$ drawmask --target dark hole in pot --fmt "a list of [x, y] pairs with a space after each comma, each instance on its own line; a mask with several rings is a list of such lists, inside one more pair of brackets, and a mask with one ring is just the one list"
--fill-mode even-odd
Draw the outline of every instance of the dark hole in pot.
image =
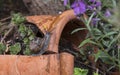
[[59, 52], [68, 52], [74, 55], [75, 56], [74, 63], [75, 63], [74, 66], [77, 67], [81, 68], [88, 69], [88, 75], [92, 75], [92, 73], [96, 70], [90, 67], [91, 66], [93, 65], [89, 62], [88, 62], [86, 66], [85, 62], [86, 61], [81, 59], [84, 57], [81, 56], [79, 52], [80, 48], [78, 48], [78, 47], [82, 41], [86, 38], [87, 34], [88, 31], [86, 30], [81, 30], [76, 32], [72, 34], [70, 33], [74, 30], [80, 28], [85, 28], [85, 24], [81, 21], [77, 19], [72, 19], [74, 20], [69, 21], [64, 28], [62, 32], [61, 37], [59, 43]]
[[37, 54], [38, 54], [43, 47], [45, 47], [44, 42], [45, 44], [45, 40], [44, 39], [46, 38], [44, 34], [34, 23], [26, 22], [25, 25], [31, 29], [35, 35], [34, 39], [30, 42], [29, 47], [32, 53]]
[[36, 36], [37, 37], [43, 38], [44, 36], [44, 35], [40, 29], [33, 23], [27, 22], [25, 22], [25, 25], [30, 28], [31, 28], [31, 29]]
[[61, 52], [66, 51], [72, 53], [74, 56], [75, 52], [78, 52], [79, 50], [78, 45], [79, 47], [80, 42], [81, 42], [85, 39], [87, 32], [86, 30], [81, 30], [76, 32], [72, 34], [71, 33], [72, 31], [78, 28], [85, 28], [85, 26], [83, 22], [77, 19], [75, 19], [71, 20], [71, 21], [67, 23], [62, 32], [59, 44], [59, 51]]

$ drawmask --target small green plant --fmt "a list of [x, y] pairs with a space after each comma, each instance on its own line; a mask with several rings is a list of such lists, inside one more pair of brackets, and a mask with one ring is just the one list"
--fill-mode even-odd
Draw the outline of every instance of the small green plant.
[[96, 72], [94, 72], [93, 75], [100, 75]]
[[25, 19], [22, 15], [18, 13], [19, 14], [13, 14], [12, 21], [12, 22], [16, 24], [18, 28], [18, 31], [23, 42], [25, 46], [24, 50], [25, 49], [24, 51], [23, 49], [23, 54], [28, 55], [32, 54], [31, 53], [29, 48], [29, 44], [30, 42], [35, 36], [32, 30], [28, 27], [27, 27], [24, 25]]
[[16, 24], [18, 25], [21, 24], [25, 21], [25, 18], [19, 13], [15, 14], [12, 14], [12, 20], [11, 21]]
[[[88, 75], [88, 69], [76, 68], [74, 68], [74, 75]], [[93, 75], [101, 75], [97, 73], [99, 72], [94, 72]]]
[[0, 41], [0, 54], [3, 54], [5, 52], [6, 46], [2, 43]]
[[10, 54], [14, 55], [13, 54], [15, 55], [19, 53], [17, 52], [20, 52], [21, 48], [20, 43], [17, 43], [11, 46], [10, 47]]
[[[25, 17], [24, 17], [19, 13], [15, 14], [13, 14], [11, 20], [9, 24], [5, 26], [3, 25], [1, 25], [1, 27], [4, 26], [3, 28], [0, 28], [4, 30], [4, 33], [0, 32], [2, 33], [0, 36], [1, 36], [0, 41], [1, 41], [0, 44], [0, 54], [16, 54], [14, 55], [18, 54], [29, 55], [31, 54], [29, 47], [29, 44], [31, 40], [35, 37], [35, 35], [29, 26], [27, 26], [24, 24], [25, 20]], [[12, 34], [13, 34], [12, 36], [14, 37], [10, 38], [12, 37], [6, 37], [6, 35], [8, 36], [12, 31], [13, 30], [14, 30]], [[8, 40], [4, 39], [6, 38], [10, 40]]]
[[87, 75], [88, 74], [88, 70], [87, 69], [75, 68], [74, 69], [74, 75]]

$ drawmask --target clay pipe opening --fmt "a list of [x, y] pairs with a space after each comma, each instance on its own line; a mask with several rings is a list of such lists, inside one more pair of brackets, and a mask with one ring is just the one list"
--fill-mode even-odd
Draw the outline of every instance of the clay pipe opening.
[[57, 19], [56, 21], [55, 25], [56, 23], [55, 28], [52, 32], [52, 33], [49, 45], [48, 50], [58, 53], [58, 48], [59, 42], [61, 35], [62, 32], [66, 24], [73, 19], [77, 18], [76, 17], [73, 10], [68, 10], [64, 12], [58, 17], [58, 21]]
[[[69, 41], [70, 41], [77, 47], [80, 43], [81, 42], [83, 41], [86, 36], [87, 32], [88, 31], [80, 31], [72, 35], [70, 34], [72, 31], [73, 30], [76, 28], [80, 28], [85, 27], [84, 23], [76, 18], [76, 17], [73, 10], [69, 10], [64, 12], [58, 17], [58, 22], [56, 19], [55, 28], [52, 32], [51, 38], [50, 41], [48, 50], [50, 50], [54, 52], [58, 53], [59, 44], [60, 40], [60, 38], [64, 38]], [[74, 23], [69, 23], [72, 22]]]
[[80, 20], [76, 19], [72, 19], [74, 20], [69, 21], [65, 26], [61, 34], [61, 36], [59, 42], [59, 50], [60, 54], [62, 52], [68, 52], [74, 55], [75, 55], [80, 52], [79, 51], [80, 49], [78, 47], [80, 43], [84, 40], [87, 34], [87, 31], [86, 30], [82, 30], [78, 31], [73, 34], [71, 34], [72, 31], [79, 28], [85, 28], [85, 27], [84, 23]]

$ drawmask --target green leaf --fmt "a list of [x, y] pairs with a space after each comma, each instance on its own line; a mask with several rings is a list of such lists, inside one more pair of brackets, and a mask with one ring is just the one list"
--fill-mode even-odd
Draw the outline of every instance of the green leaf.
[[94, 31], [101, 33], [101, 31], [97, 28], [93, 28]]
[[30, 35], [32, 36], [29, 36], [29, 40], [33, 40], [34, 39], [34, 35]]
[[29, 42], [29, 38], [25, 37], [27, 38], [23, 38], [25, 39], [23, 40], [25, 44], [28, 44]]
[[84, 50], [82, 47], [79, 51], [81, 55], [85, 55]]
[[12, 17], [12, 22], [19, 25], [20, 24], [24, 22], [25, 20], [25, 18], [19, 13], [15, 14], [13, 14]]
[[112, 46], [111, 45], [116, 41], [119, 40], [120, 34], [118, 34], [117, 37], [116, 37], [112, 40], [110, 42], [108, 46], [108, 48]]
[[85, 44], [90, 43], [96, 45], [97, 45], [97, 43], [93, 41], [89, 38], [87, 39], [82, 42], [81, 43], [79, 46], [80, 47], [84, 46]]
[[10, 54], [15, 54], [16, 55], [19, 51], [20, 53], [21, 48], [20, 43], [17, 43], [11, 46], [10, 47]]
[[88, 28], [78, 28], [74, 30], [70, 33], [72, 34], [81, 30], [86, 30]]
[[88, 73], [88, 69], [75, 68], [74, 69], [74, 75], [87, 75]]
[[21, 24], [19, 27], [19, 31], [24, 33], [27, 29], [24, 25]]
[[101, 40], [102, 45], [108, 47], [108, 46], [110, 42], [109, 40]]
[[103, 33], [97, 28], [93, 28], [92, 30], [94, 31], [91, 32], [95, 34], [93, 35], [101, 35]]
[[113, 64], [113, 62], [110, 58], [104, 51], [98, 50], [98, 51], [95, 55], [94, 53], [95, 57], [95, 62], [99, 59], [101, 59], [104, 63], [109, 64]]
[[117, 66], [115, 65], [111, 66], [106, 70], [109, 71]]
[[28, 44], [26, 48], [24, 51], [24, 55], [31, 55], [31, 52], [28, 46]]
[[27, 35], [31, 35], [32, 33], [30, 29], [28, 29], [28, 31]]
[[4, 50], [5, 52], [6, 47], [3, 43], [0, 42], [0, 54], [3, 54]]
[[90, 23], [95, 13], [93, 12], [89, 18], [86, 24], [87, 29], [91, 32], [91, 30]]
[[102, 38], [109, 37], [111, 35], [117, 34], [117, 32], [110, 32], [108, 33], [103, 36], [102, 37]]

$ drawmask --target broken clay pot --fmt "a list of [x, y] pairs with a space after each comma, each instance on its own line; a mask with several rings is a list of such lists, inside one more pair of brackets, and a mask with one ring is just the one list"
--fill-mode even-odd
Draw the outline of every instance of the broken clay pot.
[[[74, 58], [71, 54], [67, 53], [63, 53], [59, 54], [58, 51], [59, 41], [61, 37], [66, 39], [74, 43], [75, 47], [76, 46], [83, 40], [86, 35], [86, 32], [84, 31], [76, 33], [71, 37], [70, 38], [70, 34], [68, 34], [75, 28], [73, 27], [77, 28], [85, 25], [83, 23], [76, 19], [76, 17], [73, 10], [69, 10], [64, 12], [60, 15], [56, 16], [45, 15], [37, 16], [28, 16], [26, 17], [27, 21], [35, 24], [44, 34], [45, 36], [46, 32], [47, 31], [51, 33], [51, 35], [50, 42], [49, 42], [47, 50], [50, 51], [55, 52], [55, 54], [42, 55], [38, 56], [34, 56], [10, 55], [0, 55], [0, 75], [73, 75]], [[72, 25], [68, 23], [73, 20], [78, 21], [81, 23], [77, 24], [74, 21]], [[79, 35], [79, 36], [76, 35], [80, 34]], [[70, 32], [68, 33], [65, 32]]]

